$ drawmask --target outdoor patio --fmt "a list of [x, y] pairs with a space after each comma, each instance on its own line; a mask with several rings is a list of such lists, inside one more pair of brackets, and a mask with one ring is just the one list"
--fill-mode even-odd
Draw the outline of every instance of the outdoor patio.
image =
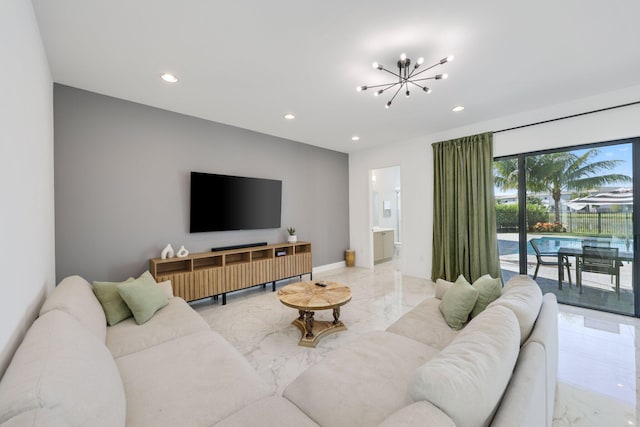
[[[558, 301], [563, 303], [619, 313], [633, 315], [634, 311], [634, 306], [632, 286], [632, 262], [624, 261], [620, 271], [620, 299], [615, 292], [615, 278], [612, 284], [611, 275], [582, 272], [582, 295], [576, 284], [576, 267], [575, 258], [571, 256], [571, 276], [573, 285], [569, 286], [567, 274], [565, 269], [562, 290], [558, 288], [558, 268], [554, 266], [540, 266], [536, 280], [544, 293], [550, 292], [556, 294]], [[514, 275], [519, 275], [518, 235], [514, 233], [500, 233], [498, 237], [502, 275], [505, 282]], [[532, 277], [535, 271], [537, 263], [536, 255], [527, 253], [527, 274]], [[539, 235], [529, 235], [529, 239], [542, 237]], [[576, 236], [563, 235], [564, 238], [573, 238]], [[551, 260], [553, 258], [545, 257], [545, 259]]]

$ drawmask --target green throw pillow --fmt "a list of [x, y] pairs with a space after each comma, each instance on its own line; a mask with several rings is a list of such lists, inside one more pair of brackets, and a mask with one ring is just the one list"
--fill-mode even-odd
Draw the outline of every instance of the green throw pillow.
[[142, 324], [149, 320], [157, 311], [168, 304], [168, 299], [166, 293], [157, 284], [150, 273], [147, 271], [134, 281], [127, 283], [123, 283], [117, 286], [118, 292], [129, 308], [138, 324]]
[[108, 325], [113, 326], [122, 321], [132, 316], [132, 313], [127, 305], [120, 295], [117, 286], [123, 283], [128, 283], [134, 281], [132, 277], [123, 282], [93, 282], [93, 291], [102, 306]]
[[488, 305], [499, 297], [500, 297], [502, 289], [502, 283], [500, 278], [493, 278], [488, 274], [477, 279], [472, 286], [478, 290], [478, 297], [471, 313], [471, 318], [473, 318], [482, 312]]
[[470, 314], [476, 302], [478, 295], [478, 290], [471, 286], [461, 274], [456, 281], [451, 287], [443, 296], [439, 306], [439, 308], [449, 326], [456, 330], [461, 329], [467, 321]]

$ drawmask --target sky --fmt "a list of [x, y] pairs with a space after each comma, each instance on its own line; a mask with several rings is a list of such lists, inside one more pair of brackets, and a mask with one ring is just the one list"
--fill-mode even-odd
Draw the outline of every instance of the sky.
[[[621, 161], [617, 168], [607, 172], [626, 175], [632, 178], [632, 144], [620, 144], [601, 147], [598, 148], [599, 153], [597, 157], [592, 158], [592, 162], [603, 160], [619, 160]], [[511, 190], [503, 191], [497, 188], [495, 190], [495, 195], [515, 194], [516, 190]], [[610, 184], [608, 187], [631, 187], [631, 183]], [[572, 150], [572, 152], [579, 156], [585, 153], [589, 149], [580, 149], [576, 150]]]

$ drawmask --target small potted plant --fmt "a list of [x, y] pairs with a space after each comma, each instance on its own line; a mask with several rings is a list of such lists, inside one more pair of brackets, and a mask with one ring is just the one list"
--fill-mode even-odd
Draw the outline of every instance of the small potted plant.
[[297, 240], [296, 231], [294, 227], [288, 227], [287, 229], [288, 235], [289, 233], [288, 242], [291, 243], [297, 242]]

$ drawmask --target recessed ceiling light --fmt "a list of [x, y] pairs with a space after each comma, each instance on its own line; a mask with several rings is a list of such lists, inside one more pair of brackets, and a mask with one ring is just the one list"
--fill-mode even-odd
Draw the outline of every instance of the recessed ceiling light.
[[360, 137], [356, 135], [355, 135], [351, 137], [352, 141], [359, 141], [360, 139]]
[[174, 83], [178, 82], [178, 78], [172, 74], [169, 73], [165, 73], [161, 75], [161, 78], [166, 82], [170, 83]]
[[459, 112], [464, 110], [464, 107], [462, 106], [456, 106], [451, 110], [454, 112]]
[[284, 116], [285, 119], [291, 120], [295, 118], [295, 115], [290, 113], [286, 114]]

